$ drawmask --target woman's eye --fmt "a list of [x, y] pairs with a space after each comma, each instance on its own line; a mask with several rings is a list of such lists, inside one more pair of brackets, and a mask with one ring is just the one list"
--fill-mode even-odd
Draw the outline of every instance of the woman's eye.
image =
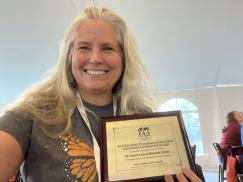
[[111, 47], [104, 47], [104, 50], [107, 51], [112, 51], [115, 50]]
[[89, 47], [85, 46], [80, 46], [79, 49], [84, 50], [89, 50]]

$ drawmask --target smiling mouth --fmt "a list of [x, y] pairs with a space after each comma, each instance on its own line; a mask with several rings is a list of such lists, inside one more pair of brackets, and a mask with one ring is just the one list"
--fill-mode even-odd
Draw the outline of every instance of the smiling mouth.
[[84, 72], [89, 75], [101, 75], [105, 74], [109, 72], [108, 70], [89, 70], [85, 69]]

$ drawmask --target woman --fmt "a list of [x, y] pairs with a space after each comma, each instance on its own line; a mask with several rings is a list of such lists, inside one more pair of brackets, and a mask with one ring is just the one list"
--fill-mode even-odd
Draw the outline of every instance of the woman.
[[240, 112], [234, 111], [227, 113], [227, 125], [224, 129], [223, 127], [222, 133], [220, 145], [222, 148], [226, 148], [234, 146], [241, 146], [242, 144], [241, 138], [242, 136], [241, 131], [242, 125], [241, 127], [243, 120], [243, 114]]
[[[60, 53], [58, 63], [49, 78], [27, 90], [20, 99], [7, 108], [5, 114], [0, 120], [0, 181], [6, 181], [24, 160], [21, 171], [24, 181], [98, 181], [100, 177], [99, 161], [98, 130], [98, 117], [126, 114], [135, 114], [155, 111], [156, 106], [156, 100], [144, 67], [138, 55], [135, 42], [125, 23], [120, 17], [109, 10], [104, 8], [89, 7], [76, 17], [66, 31], [60, 47]], [[182, 167], [182, 171], [177, 174], [178, 181], [188, 178], [193, 181], [200, 181], [192, 171]], [[171, 176], [167, 174], [166, 181], [174, 181]]]

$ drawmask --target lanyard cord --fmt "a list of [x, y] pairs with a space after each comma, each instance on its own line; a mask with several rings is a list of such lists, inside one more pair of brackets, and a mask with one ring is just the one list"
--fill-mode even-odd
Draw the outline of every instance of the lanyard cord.
[[[88, 128], [92, 136], [93, 141], [94, 155], [95, 155], [96, 167], [98, 175], [99, 181], [101, 181], [100, 163], [100, 149], [97, 141], [95, 137], [94, 136], [93, 132], [92, 132], [89, 120], [85, 111], [85, 108], [82, 100], [79, 94], [78, 95], [78, 99], [77, 106], [80, 113]], [[117, 107], [117, 103], [114, 94], [113, 97], [113, 116], [117, 115], [116, 114]]]

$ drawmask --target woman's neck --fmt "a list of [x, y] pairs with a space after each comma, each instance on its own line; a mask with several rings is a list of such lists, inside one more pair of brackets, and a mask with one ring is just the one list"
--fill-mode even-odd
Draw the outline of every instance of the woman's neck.
[[81, 92], [79, 93], [81, 98], [85, 101], [91, 104], [98, 106], [102, 106], [107, 105], [111, 103], [112, 103], [112, 93], [110, 94], [82, 94]]

